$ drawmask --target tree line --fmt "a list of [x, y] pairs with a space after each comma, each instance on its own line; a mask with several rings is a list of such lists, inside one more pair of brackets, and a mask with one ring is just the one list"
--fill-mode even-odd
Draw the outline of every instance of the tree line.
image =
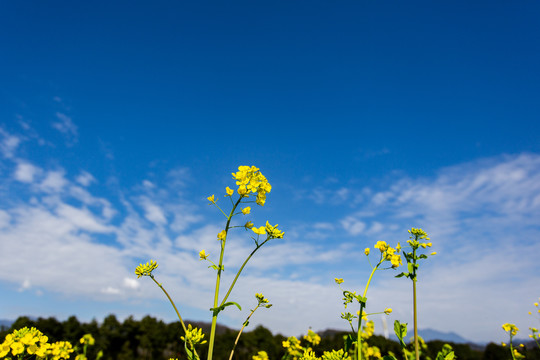
[[[95, 345], [88, 349], [89, 359], [94, 359], [99, 350], [103, 350], [105, 360], [155, 360], [175, 358], [186, 358], [180, 336], [184, 335], [179, 322], [166, 323], [149, 316], [136, 320], [129, 316], [122, 323], [113, 315], [109, 315], [100, 324], [95, 320], [88, 323], [81, 323], [74, 315], [62, 322], [53, 317], [33, 319], [26, 317], [20, 317], [7, 329], [0, 329], [0, 344], [8, 333], [26, 326], [37, 328], [49, 337], [49, 342], [62, 341], [69, 341], [75, 346], [84, 334], [92, 334], [95, 339]], [[281, 343], [288, 338], [280, 334], [274, 335], [261, 325], [254, 329], [243, 333], [235, 350], [234, 359], [243, 360], [252, 360], [252, 356], [263, 350], [267, 352], [270, 359], [281, 359], [285, 353]], [[483, 349], [473, 348], [467, 344], [450, 344], [459, 360], [506, 360], [510, 358], [508, 349], [492, 342]], [[238, 332], [220, 325], [217, 332], [214, 354], [215, 359], [228, 359]], [[319, 334], [323, 340], [313, 349], [318, 353], [343, 347], [345, 332], [327, 331]], [[402, 358], [400, 344], [376, 334], [367, 340], [370, 346], [377, 346], [383, 355], [393, 353], [398, 359]], [[440, 341], [429, 341], [423, 352], [422, 360], [435, 359], [445, 342]], [[534, 348], [527, 351], [527, 360], [540, 360], [540, 350]], [[195, 327], [200, 327], [208, 338], [210, 324], [187, 321]], [[197, 351], [202, 358], [206, 357], [207, 349], [206, 344], [199, 347]]]

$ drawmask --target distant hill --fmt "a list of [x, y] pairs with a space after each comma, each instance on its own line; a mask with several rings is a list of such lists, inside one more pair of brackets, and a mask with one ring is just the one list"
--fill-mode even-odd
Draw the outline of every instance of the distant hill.
[[[469, 343], [471, 342], [457, 334], [453, 332], [443, 332], [436, 330], [427, 328], [429, 329], [418, 329], [418, 335], [423, 338], [426, 342], [434, 340], [439, 340], [447, 342], [458, 343]], [[410, 328], [408, 332], [406, 338], [407, 340], [414, 336], [414, 332]], [[390, 340], [391, 339], [395, 341], [398, 341], [397, 337], [393, 332], [390, 336]]]
[[419, 331], [419, 335], [426, 341], [439, 340], [448, 342], [459, 343], [468, 343], [469, 341], [457, 334], [453, 332], [447, 332], [449, 333], [439, 331], [432, 329], [424, 329]]
[[[439, 340], [447, 342], [458, 343], [470, 343], [469, 341], [457, 334], [452, 332], [447, 333], [431, 329], [420, 329], [419, 332], [419, 336], [423, 338], [426, 342], [434, 340]], [[344, 330], [338, 330], [328, 329], [319, 333], [322, 337], [334, 335], [334, 334], [344, 332]], [[413, 335], [413, 331], [408, 330], [409, 332], [406, 338], [407, 342]], [[389, 337], [392, 340], [398, 342], [396, 335], [392, 333]]]
[[14, 321], [10, 320], [0, 319], [0, 329], [5, 328], [9, 328]]

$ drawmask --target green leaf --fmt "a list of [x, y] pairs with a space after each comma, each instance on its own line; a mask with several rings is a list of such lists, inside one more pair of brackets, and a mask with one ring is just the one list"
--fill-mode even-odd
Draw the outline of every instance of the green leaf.
[[399, 274], [394, 277], [399, 278], [404, 276], [408, 276], [410, 274], [408, 273], [403, 272]]
[[414, 273], [414, 264], [412, 263], [408, 263], [408, 272], [410, 273]]
[[445, 356], [445, 360], [454, 360], [456, 358], [454, 352], [455, 351], [452, 351]]
[[344, 347], [344, 351], [347, 352], [351, 349], [352, 345], [354, 342], [354, 341], [351, 334], [348, 334], [345, 339]]
[[390, 355], [385, 355], [383, 358], [383, 360], [397, 360], [394, 356]]
[[200, 360], [199, 356], [198, 355], [194, 349], [193, 350], [189, 349], [187, 345], [187, 341], [184, 341], [184, 345], [186, 352], [187, 355], [189, 360]]
[[426, 259], [429, 257], [427, 255], [423, 254], [419, 256], [418, 259]]
[[367, 301], [367, 297], [363, 297], [359, 295], [357, 297], [358, 302], [364, 306], [365, 307]]
[[239, 309], [240, 310], [241, 310], [241, 306], [238, 303], [234, 302], [228, 302], [216, 308], [210, 308], [210, 312], [211, 310], [213, 312], [213, 316], [214, 315], [220, 314], [218, 313], [222, 311], [227, 307], [233, 305], [237, 306]]
[[394, 323], [394, 331], [400, 342], [400, 345], [404, 348], [407, 346], [403, 339], [406, 337], [407, 333], [407, 323], [402, 324], [398, 321], [400, 320], [395, 320]]

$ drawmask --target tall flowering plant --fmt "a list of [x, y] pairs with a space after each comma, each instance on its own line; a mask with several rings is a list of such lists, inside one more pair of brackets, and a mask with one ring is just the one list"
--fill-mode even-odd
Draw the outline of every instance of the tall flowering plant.
[[[241, 273], [252, 256], [265, 244], [270, 240], [283, 238], [284, 232], [278, 229], [278, 225], [271, 225], [267, 220], [265, 225], [256, 226], [250, 221], [241, 221], [239, 226], [233, 223], [233, 217], [238, 216], [245, 216], [251, 214], [251, 204], [265, 206], [267, 194], [271, 192], [272, 187], [266, 178], [256, 166], [240, 166], [232, 176], [236, 183], [236, 189], [226, 187], [224, 197], [230, 199], [230, 211], [225, 211], [218, 203], [218, 198], [214, 194], [208, 197], [209, 204], [215, 206], [226, 218], [224, 228], [216, 235], [220, 246], [219, 258], [216, 262], [212, 261], [209, 254], [203, 248], [199, 254], [199, 260], [210, 262], [210, 266], [216, 273], [216, 282], [213, 301], [213, 306], [210, 310], [212, 314], [212, 322], [209, 341], [208, 360], [212, 360], [218, 315], [227, 307], [233, 305], [241, 309], [239, 304], [228, 299]], [[222, 284], [222, 273], [224, 269], [224, 254], [230, 231], [235, 229], [243, 229], [249, 232], [254, 244], [254, 248], [241, 265], [223, 297], [219, 298]], [[194, 347], [207, 341], [203, 340], [204, 336], [199, 329], [186, 327], [178, 309], [164, 288], [155, 278], [152, 272], [159, 266], [152, 260], [145, 264], [140, 264], [135, 271], [137, 277], [148, 276], [162, 289], [174, 308], [183, 328], [185, 334], [182, 338], [184, 342], [184, 347], [190, 359], [200, 359]], [[271, 306], [262, 294], [255, 294], [258, 304], [248, 317], [239, 333], [239, 336], [255, 310], [261, 307], [267, 308]]]
[[[383, 241], [378, 241], [374, 246], [375, 249], [379, 250], [377, 260], [374, 266], [370, 261], [372, 269], [362, 295], [346, 290], [341, 289], [343, 293], [343, 299], [345, 309], [350, 304], [354, 302], [359, 303], [359, 309], [356, 315], [349, 312], [342, 313], [341, 317], [348, 322], [352, 330], [356, 335], [356, 350], [354, 356], [357, 360], [368, 359], [373, 353], [367, 345], [361, 341], [370, 337], [373, 333], [373, 322], [368, 322], [367, 316], [375, 314], [384, 313], [388, 315], [392, 312], [392, 308], [387, 308], [382, 312], [367, 314], [365, 310], [367, 303], [367, 292], [374, 275], [377, 270], [394, 269], [398, 267], [402, 264], [399, 245], [395, 249]], [[349, 337], [344, 350], [348, 351], [353, 341], [352, 337]], [[335, 278], [335, 282], [340, 286], [345, 281], [341, 278]], [[370, 247], [364, 250], [365, 255], [369, 258], [371, 251]], [[355, 331], [353, 323], [357, 318], [357, 327]], [[365, 328], [362, 327], [362, 320], [366, 321]]]
[[[407, 241], [408, 245], [404, 247], [403, 254], [407, 263], [407, 272], [402, 272], [395, 277], [404, 277], [408, 278], [412, 281], [413, 289], [413, 303], [414, 325], [414, 337], [415, 359], [419, 360], [420, 356], [418, 334], [417, 311], [417, 294], [416, 290], [417, 276], [419, 265], [418, 261], [429, 258], [427, 254], [422, 254], [420, 250], [430, 248], [432, 245], [430, 239], [425, 231], [419, 228], [411, 228], [408, 232], [410, 235]], [[395, 327], [395, 331], [403, 348], [405, 345], [403, 338], [406, 333], [406, 324], [401, 324], [396, 320]], [[432, 252], [428, 255], [432, 256], [437, 254], [436, 252]]]

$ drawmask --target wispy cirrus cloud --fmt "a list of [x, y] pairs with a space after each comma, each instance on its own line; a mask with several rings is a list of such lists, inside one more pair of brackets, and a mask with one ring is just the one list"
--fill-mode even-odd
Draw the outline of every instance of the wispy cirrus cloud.
[[71, 117], [61, 112], [56, 112], [55, 115], [58, 121], [52, 122], [51, 126], [66, 136], [69, 142], [67, 143], [72, 145], [73, 143], [77, 142], [78, 138], [78, 127], [74, 123]]

